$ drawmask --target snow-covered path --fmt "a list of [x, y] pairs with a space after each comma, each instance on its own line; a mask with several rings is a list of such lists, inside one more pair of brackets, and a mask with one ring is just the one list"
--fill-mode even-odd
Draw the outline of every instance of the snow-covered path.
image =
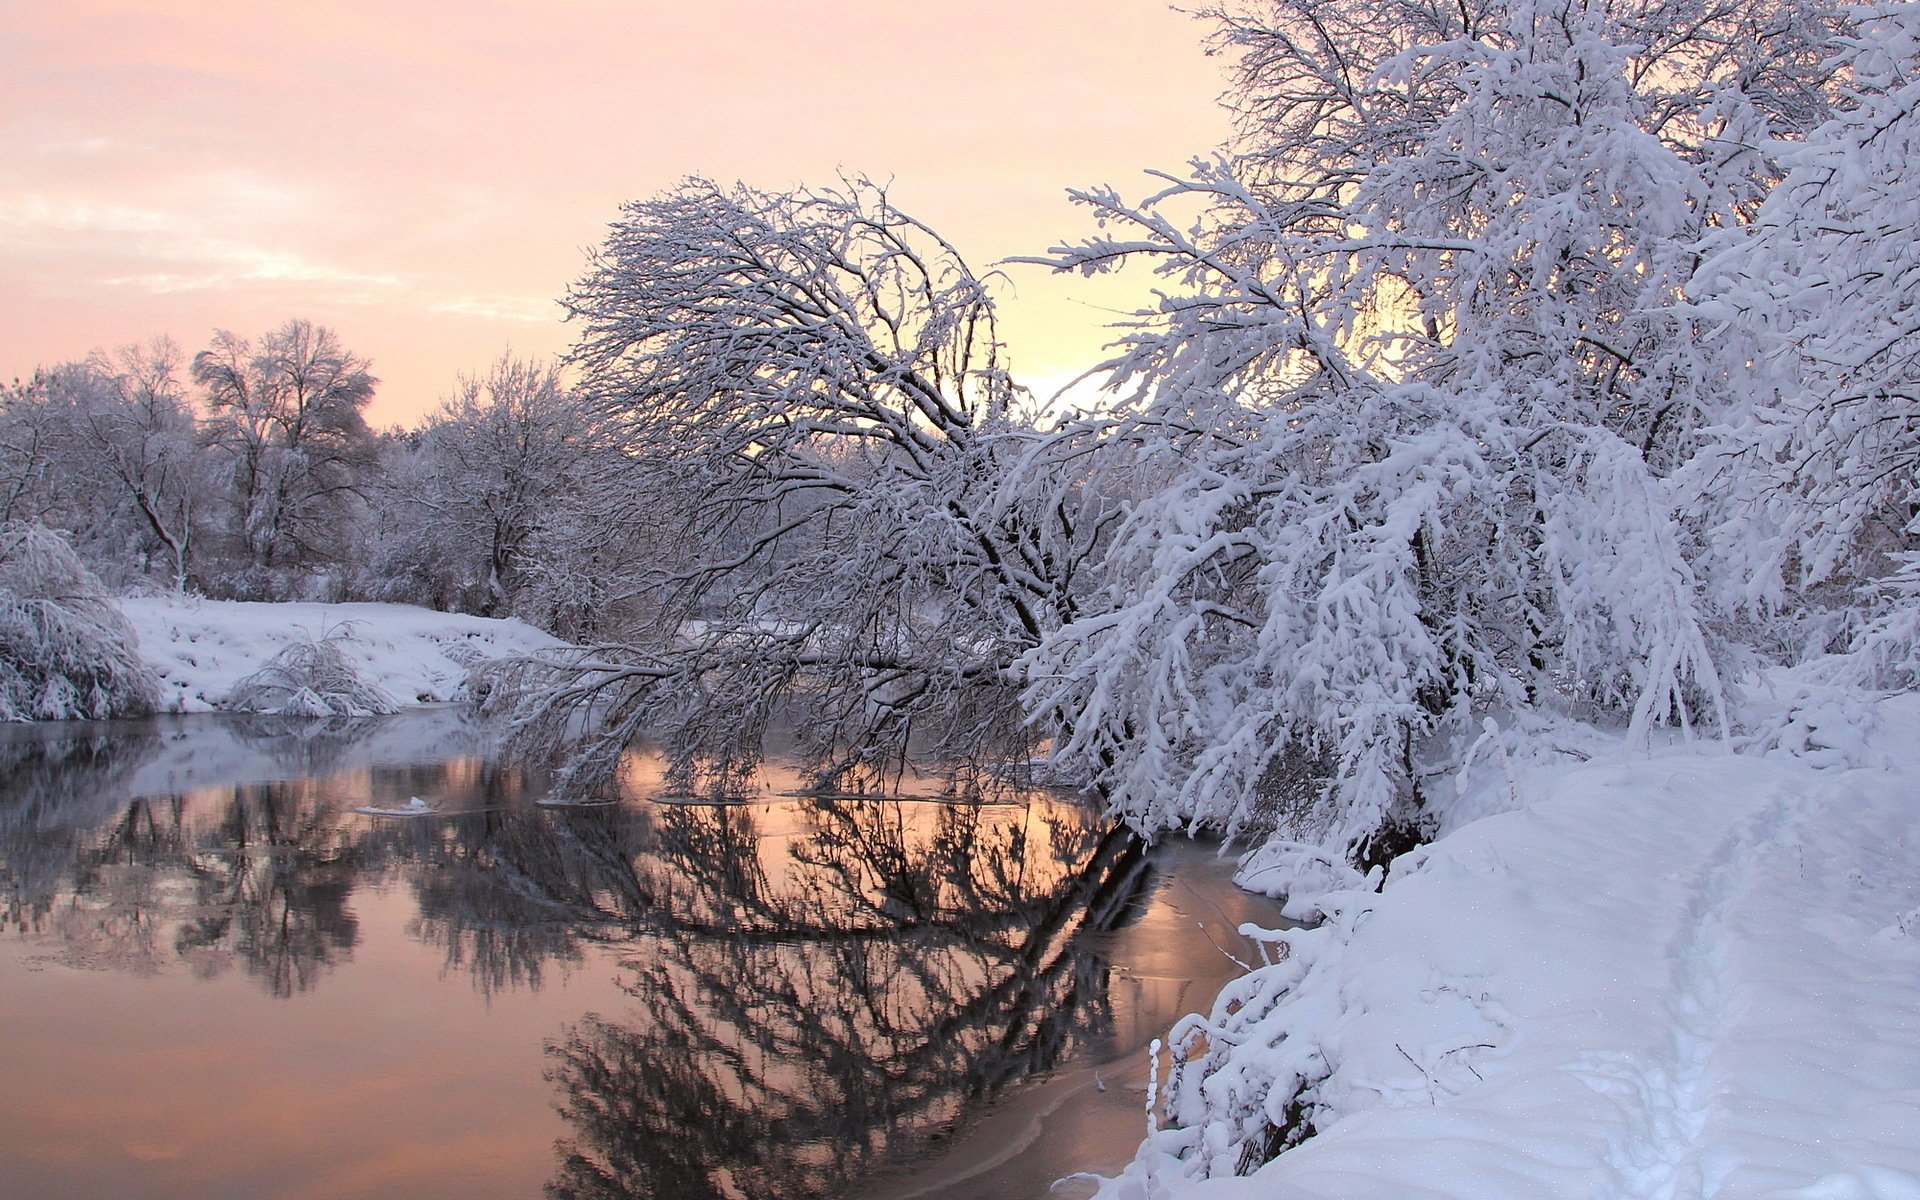
[[1600, 1197], [1879, 1200], [1920, 1197], [1920, 710], [1910, 698], [1880, 704], [1877, 725], [1844, 766], [1693, 750], [1521, 772], [1521, 808], [1468, 824], [1402, 863], [1384, 894], [1344, 893], [1322, 928], [1287, 935], [1296, 958], [1228, 991], [1247, 1006], [1215, 1027], [1239, 1044], [1208, 1082], [1182, 1096], [1184, 1128], [1160, 1135], [1159, 1147], [1224, 1146], [1229, 1097], [1260, 1095], [1271, 1078], [1318, 1077], [1319, 1135], [1246, 1178], [1193, 1182], [1171, 1158], [1146, 1152], [1112, 1195], [1228, 1198]]

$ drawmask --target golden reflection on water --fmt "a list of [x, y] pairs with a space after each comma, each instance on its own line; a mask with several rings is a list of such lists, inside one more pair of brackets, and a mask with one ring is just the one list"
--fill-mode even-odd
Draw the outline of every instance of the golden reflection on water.
[[0, 1051], [0, 1152], [11, 1191], [32, 1196], [819, 1196], [847, 1192], [866, 1172], [948, 1140], [991, 1095], [1174, 1019], [1165, 995], [1144, 995], [1107, 932], [1150, 885], [1137, 850], [1069, 798], [981, 781], [894, 777], [883, 785], [919, 797], [954, 791], [966, 804], [795, 795], [805, 781], [779, 758], [728, 784], [730, 805], [660, 803], [662, 790], [686, 788], [644, 752], [630, 756], [617, 804], [543, 809], [541, 776], [498, 764], [487, 732], [448, 709], [331, 731], [212, 719], [10, 730], [0, 737], [0, 991], [15, 1022]]

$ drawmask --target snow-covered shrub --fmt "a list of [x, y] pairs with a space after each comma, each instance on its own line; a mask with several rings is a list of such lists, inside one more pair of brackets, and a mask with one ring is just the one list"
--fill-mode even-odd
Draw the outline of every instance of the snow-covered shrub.
[[351, 623], [343, 623], [310, 640], [289, 643], [264, 666], [236, 682], [222, 706], [228, 709], [270, 715], [328, 718], [377, 716], [398, 712], [401, 706], [386, 690], [364, 678], [339, 648], [352, 635]]
[[101, 719], [149, 714], [157, 705], [158, 679], [138, 656], [136, 634], [64, 539], [39, 525], [0, 526], [0, 720]]

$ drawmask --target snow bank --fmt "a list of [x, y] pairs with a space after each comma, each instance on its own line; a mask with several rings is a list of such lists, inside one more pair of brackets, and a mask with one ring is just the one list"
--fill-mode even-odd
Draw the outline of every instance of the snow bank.
[[[1170, 1089], [1170, 1119], [1103, 1195], [1138, 1200], [1617, 1197], [1920, 1198], [1920, 699], [1904, 698], [1782, 710], [1769, 754], [1682, 747], [1633, 758], [1616, 749], [1587, 761], [1488, 770], [1484, 790], [1517, 793], [1518, 808], [1481, 817], [1397, 862], [1384, 890], [1332, 893], [1322, 926], [1268, 935], [1288, 956], [1226, 988], [1208, 1020], [1190, 1019], [1172, 1039], [1194, 1054]], [[1230, 1177], [1249, 1142], [1262, 1147], [1297, 1094], [1318, 1133], [1244, 1178]]]
[[562, 645], [558, 640], [522, 622], [444, 613], [408, 605], [226, 602], [184, 597], [148, 597], [119, 600], [121, 610], [139, 633], [139, 652], [160, 674], [163, 709], [195, 713], [219, 708], [236, 683], [265, 666], [287, 647], [328, 638], [363, 680], [406, 704], [464, 700], [467, 671], [477, 662]]

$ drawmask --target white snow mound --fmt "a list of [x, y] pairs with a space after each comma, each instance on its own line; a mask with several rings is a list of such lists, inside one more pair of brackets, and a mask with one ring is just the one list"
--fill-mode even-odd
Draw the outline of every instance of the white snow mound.
[[139, 651], [161, 677], [161, 709], [198, 713], [218, 709], [240, 680], [257, 672], [290, 645], [330, 638], [360, 679], [390, 695], [402, 706], [464, 700], [468, 670], [478, 662], [560, 646], [562, 642], [522, 622], [445, 613], [408, 605], [228, 602], [169, 596], [121, 599], [117, 604], [139, 633]]

